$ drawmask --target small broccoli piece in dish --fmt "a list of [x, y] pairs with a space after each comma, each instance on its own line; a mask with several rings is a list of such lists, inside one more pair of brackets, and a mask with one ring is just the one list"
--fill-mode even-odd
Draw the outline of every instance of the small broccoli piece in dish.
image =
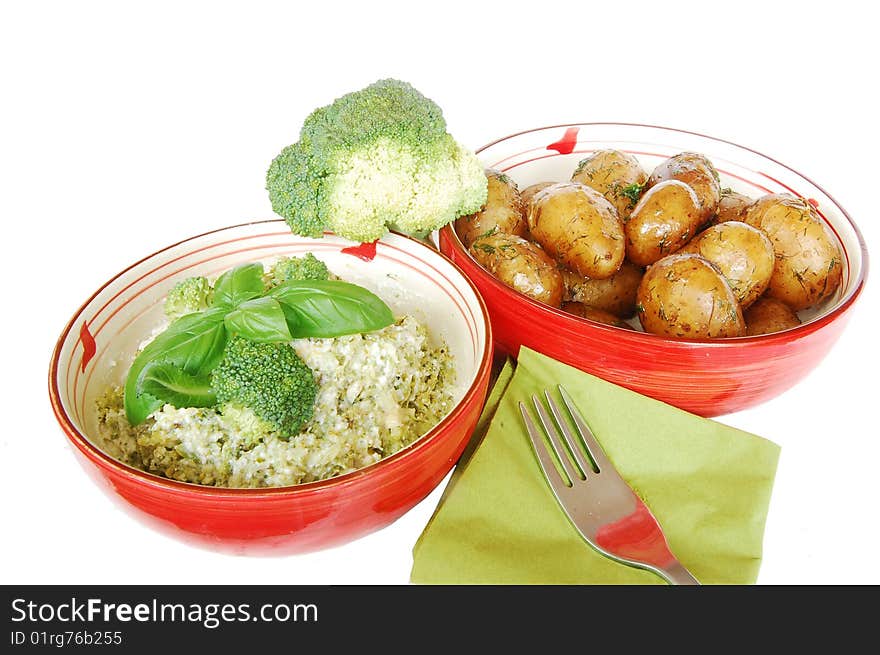
[[226, 403], [236, 403], [251, 409], [260, 418], [272, 426], [282, 438], [288, 438], [297, 434], [302, 425], [312, 418], [318, 386], [311, 370], [288, 343], [258, 343], [237, 336], [227, 343], [223, 358], [211, 374], [211, 385], [221, 406]]
[[173, 320], [182, 316], [205, 310], [210, 306], [213, 294], [213, 289], [207, 278], [198, 276], [184, 279], [176, 283], [167, 294], [164, 306], [164, 312], [169, 319]]
[[267, 435], [278, 431], [275, 426], [261, 418], [250, 408], [236, 402], [228, 402], [221, 405], [216, 409], [218, 413], [220, 422], [226, 431], [238, 435], [236, 444], [239, 449], [249, 449], [266, 439]]
[[328, 280], [331, 276], [325, 263], [309, 252], [301, 257], [283, 257], [276, 261], [266, 274], [264, 279], [268, 288], [274, 287], [289, 281], [314, 280]]
[[457, 143], [448, 132], [440, 107], [406, 83], [388, 78], [337, 99], [329, 105], [316, 110], [304, 121], [298, 142], [284, 149], [273, 161], [267, 173], [267, 188], [274, 211], [285, 218], [294, 234], [319, 237], [325, 228], [352, 240], [367, 242], [381, 238], [390, 228], [421, 236], [462, 216], [479, 211], [487, 200], [487, 183], [482, 166], [474, 154]]

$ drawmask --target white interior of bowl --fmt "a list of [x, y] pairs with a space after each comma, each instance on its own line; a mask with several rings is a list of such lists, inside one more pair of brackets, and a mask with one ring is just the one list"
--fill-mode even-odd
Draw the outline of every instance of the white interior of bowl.
[[[377, 244], [376, 255], [370, 262], [341, 251], [354, 244], [331, 235], [317, 240], [294, 236], [281, 221], [267, 221], [228, 228], [185, 241], [153, 255], [114, 278], [91, 299], [74, 318], [60, 345], [56, 379], [59, 399], [73, 426], [88, 438], [96, 433], [95, 399], [110, 385], [122, 383], [133, 357], [144, 340], [167, 323], [162, 309], [166, 292], [177, 280], [199, 274], [213, 279], [225, 270], [242, 263], [260, 261], [267, 264], [280, 257], [313, 252], [333, 273], [350, 282], [364, 286], [380, 296], [396, 315], [409, 314], [426, 324], [435, 343], [445, 342], [455, 360], [456, 376], [454, 393], [457, 404], [473, 384], [487, 347], [486, 323], [478, 296], [456, 268], [426, 245], [391, 233]], [[94, 355], [88, 356], [89, 334], [94, 339]], [[82, 334], [85, 323], [88, 334]]]
[[547, 127], [510, 136], [483, 147], [477, 153], [484, 166], [504, 172], [517, 182], [520, 189], [538, 182], [568, 180], [579, 162], [597, 150], [614, 148], [634, 155], [649, 174], [657, 165], [670, 156], [685, 151], [700, 152], [712, 161], [719, 173], [722, 188], [727, 187], [754, 198], [769, 193], [791, 193], [814, 201], [820, 214], [843, 247], [845, 265], [843, 282], [834, 295], [819, 306], [798, 312], [804, 324], [831, 311], [841, 304], [856, 290], [863, 264], [862, 247], [858, 234], [840, 206], [820, 188], [799, 173], [765, 156], [738, 145], [709, 137], [669, 128], [625, 124], [597, 123]]

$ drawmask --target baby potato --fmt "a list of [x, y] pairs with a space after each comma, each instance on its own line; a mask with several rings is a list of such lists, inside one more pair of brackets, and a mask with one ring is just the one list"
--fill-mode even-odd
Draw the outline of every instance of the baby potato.
[[636, 204], [643, 186], [647, 180], [647, 174], [634, 156], [613, 149], [598, 151], [579, 162], [570, 180], [587, 185], [602, 194], [617, 210], [619, 216], [624, 222]]
[[601, 309], [594, 308], [579, 302], [563, 302], [561, 309], [566, 312], [580, 317], [601, 323], [621, 328], [633, 330], [633, 328], [623, 320], [617, 316]]
[[744, 318], [746, 325], [746, 335], [751, 336], [773, 333], [794, 327], [802, 323], [794, 311], [784, 303], [774, 298], [762, 297], [744, 312]]
[[741, 309], [730, 287], [716, 267], [700, 256], [691, 253], [669, 255], [648, 268], [640, 284], [637, 296], [638, 304], [637, 309], [641, 324], [647, 332], [666, 336], [696, 338], [736, 337], [744, 334], [745, 326]]
[[714, 215], [721, 196], [720, 184], [718, 174], [711, 162], [702, 154], [690, 152], [684, 152], [673, 156], [663, 162], [656, 167], [649, 178], [647, 184], [649, 188], [663, 181], [673, 179], [686, 183], [694, 190], [700, 202], [701, 212], [701, 225], [705, 223]]
[[712, 226], [703, 231], [678, 252], [684, 253], [689, 252], [699, 254], [717, 267], [729, 283], [742, 308], [746, 308], [758, 299], [767, 287], [774, 269], [775, 257], [772, 244], [765, 234], [756, 228], [741, 222], [729, 221]]
[[721, 190], [721, 197], [714, 216], [710, 219], [709, 224], [712, 225], [730, 221], [736, 221], [743, 222], [746, 210], [755, 201], [750, 197], [726, 188]]
[[676, 180], [665, 180], [650, 188], [641, 198], [624, 224], [626, 256], [633, 263], [640, 266], [647, 266], [676, 251], [688, 242], [702, 223], [702, 212], [699, 200], [693, 189], [683, 182]]
[[555, 263], [539, 246], [518, 236], [498, 232], [477, 239], [471, 246], [469, 251], [476, 261], [506, 285], [539, 301], [558, 308], [562, 302], [563, 287], [562, 276]]
[[623, 226], [614, 208], [605, 197], [593, 189], [577, 182], [563, 182], [546, 187], [534, 197], [528, 216], [528, 226], [531, 236], [555, 259], [580, 275], [594, 279], [608, 278], [619, 270], [625, 254]]
[[526, 215], [535, 195], [544, 189], [556, 183], [551, 181], [544, 181], [529, 186], [522, 190], [520, 194], [525, 210]]
[[492, 170], [487, 170], [488, 195], [486, 204], [482, 210], [476, 213], [456, 219], [454, 226], [457, 234], [465, 246], [469, 248], [476, 239], [493, 231], [520, 236], [526, 235], [525, 208], [516, 183], [505, 174]]
[[760, 198], [748, 209], [745, 219], [748, 224], [761, 230], [769, 237], [775, 251], [775, 266], [766, 293], [770, 297], [777, 298], [796, 311], [813, 306], [830, 297], [838, 289], [843, 277], [842, 255], [839, 245], [812, 205], [804, 199], [788, 194], [769, 194]]
[[562, 270], [564, 289], [563, 299], [586, 305], [598, 310], [602, 310], [622, 318], [632, 317], [636, 310], [636, 293], [643, 274], [643, 269], [625, 260], [618, 272], [608, 278], [596, 280], [584, 277], [567, 269]]

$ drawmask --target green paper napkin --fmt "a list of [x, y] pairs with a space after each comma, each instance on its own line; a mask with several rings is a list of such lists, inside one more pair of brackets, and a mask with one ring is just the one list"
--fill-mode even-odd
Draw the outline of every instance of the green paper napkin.
[[471, 452], [459, 464], [433, 516], [415, 545], [411, 581], [426, 584], [654, 584], [663, 582], [654, 574], [613, 562], [592, 549], [567, 520], [544, 479], [522, 424], [517, 403], [561, 382], [566, 387], [610, 459], [659, 520], [671, 549], [702, 583], [753, 584], [760, 566], [763, 532], [779, 454], [778, 445], [751, 434], [688, 413], [607, 382], [522, 347], [511, 379], [509, 363], [501, 372], [483, 414], [481, 425], [492, 422], [481, 441], [478, 427]]

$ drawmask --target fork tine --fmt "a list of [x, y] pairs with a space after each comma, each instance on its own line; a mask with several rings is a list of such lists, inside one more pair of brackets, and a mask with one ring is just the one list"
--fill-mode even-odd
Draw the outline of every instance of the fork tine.
[[546, 480], [554, 487], [554, 480], [557, 480], [564, 485], [567, 485], [567, 481], [562, 478], [557, 469], [542, 437], [539, 430], [532, 420], [523, 402], [519, 402], [519, 407], [528, 433]]
[[586, 479], [588, 472], [597, 472], [593, 464], [585, 455], [579, 444], [579, 441], [572, 432], [567, 421], [563, 417], [562, 413], [558, 405], [552, 398], [548, 390], [544, 390], [544, 395], [548, 406], [555, 420], [556, 424], [563, 434], [563, 438], [577, 465], [580, 470], [582, 479]]
[[547, 411], [541, 403], [538, 397], [533, 394], [532, 400], [541, 423], [548, 437], [554, 452], [561, 466], [564, 470], [571, 485], [577, 480], [585, 479], [574, 468], [564, 446], [561, 442], [561, 435], [553, 423]]
[[562, 385], [557, 385], [560, 394], [573, 420], [579, 434], [588, 453], [600, 472], [604, 469], [614, 470], [613, 466], [607, 458], [601, 446], [595, 438], [591, 430], [582, 416], [577, 409], [574, 402], [568, 393]]

